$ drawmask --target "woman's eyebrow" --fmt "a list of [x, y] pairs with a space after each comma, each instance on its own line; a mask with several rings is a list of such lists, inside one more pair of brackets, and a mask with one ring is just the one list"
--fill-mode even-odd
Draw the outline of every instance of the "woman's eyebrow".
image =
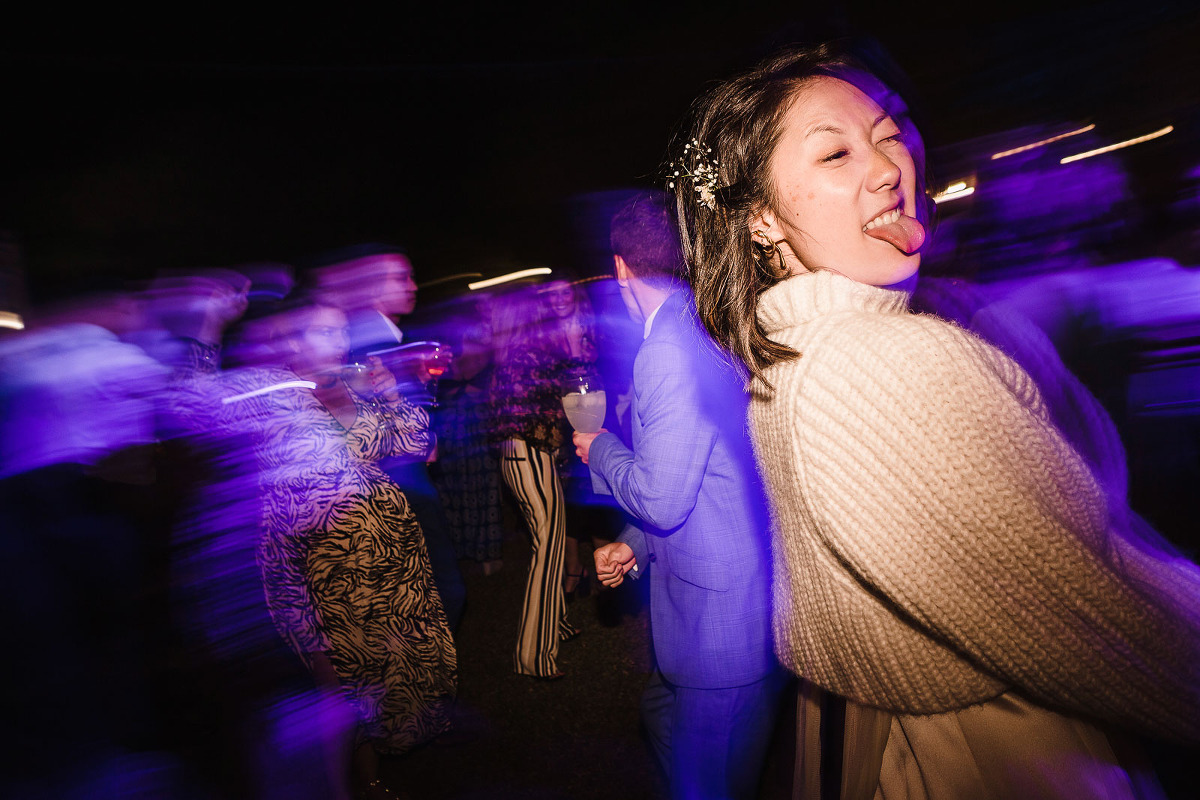
[[817, 124], [810, 128], [805, 134], [805, 138], [808, 138], [818, 133], [823, 133], [844, 134], [843, 130], [831, 124]]

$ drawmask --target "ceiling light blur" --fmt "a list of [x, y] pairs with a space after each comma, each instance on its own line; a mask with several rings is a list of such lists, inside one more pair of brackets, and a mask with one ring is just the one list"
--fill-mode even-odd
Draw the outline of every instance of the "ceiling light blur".
[[1052, 137], [1029, 144], [994, 154], [991, 156], [991, 160], [996, 160], [1030, 150], [1073, 136], [1093, 130], [1096, 125], [1090, 124], [1085, 127]]
[[1145, 135], [1067, 157], [1060, 160], [1060, 164], [1065, 164], [1113, 151], [1161, 137], [1173, 131], [1173, 126], [1169, 125], [1159, 130]]
[[552, 270], [547, 267], [541, 267], [522, 270], [492, 278], [467, 284], [470, 291], [482, 289], [536, 275], [546, 275], [551, 274]]
[[969, 196], [975, 192], [975, 187], [968, 184], [965, 180], [952, 183], [940, 192], [934, 194], [932, 198], [935, 204], [940, 204], [965, 197]]

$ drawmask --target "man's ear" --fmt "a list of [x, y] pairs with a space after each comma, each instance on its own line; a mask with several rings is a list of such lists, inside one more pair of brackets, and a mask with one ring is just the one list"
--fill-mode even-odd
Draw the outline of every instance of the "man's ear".
[[621, 255], [614, 255], [614, 272], [616, 280], [619, 286], [624, 287], [628, 286], [629, 277], [631, 273], [627, 263]]

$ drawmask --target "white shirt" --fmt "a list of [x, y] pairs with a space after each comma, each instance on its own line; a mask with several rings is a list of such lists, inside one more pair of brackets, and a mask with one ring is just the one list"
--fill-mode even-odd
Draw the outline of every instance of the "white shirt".
[[657, 306], [655, 308], [647, 317], [644, 324], [644, 333], [643, 338], [644, 340], [649, 337], [652, 327], [653, 322], [657, 314], [666, 300], [665, 300]]

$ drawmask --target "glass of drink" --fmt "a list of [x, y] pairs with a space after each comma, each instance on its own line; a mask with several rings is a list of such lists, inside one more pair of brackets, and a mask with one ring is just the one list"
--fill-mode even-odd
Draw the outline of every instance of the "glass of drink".
[[431, 407], [437, 408], [438, 379], [447, 371], [452, 359], [452, 352], [448, 345], [438, 342], [430, 342], [431, 348], [425, 351], [423, 363], [425, 370], [430, 377], [429, 381], [426, 385], [426, 389], [431, 399]]
[[565, 381], [563, 386], [562, 403], [568, 420], [575, 431], [583, 433], [597, 433], [602, 428], [606, 412], [606, 395], [598, 378], [586, 375], [575, 375]]

